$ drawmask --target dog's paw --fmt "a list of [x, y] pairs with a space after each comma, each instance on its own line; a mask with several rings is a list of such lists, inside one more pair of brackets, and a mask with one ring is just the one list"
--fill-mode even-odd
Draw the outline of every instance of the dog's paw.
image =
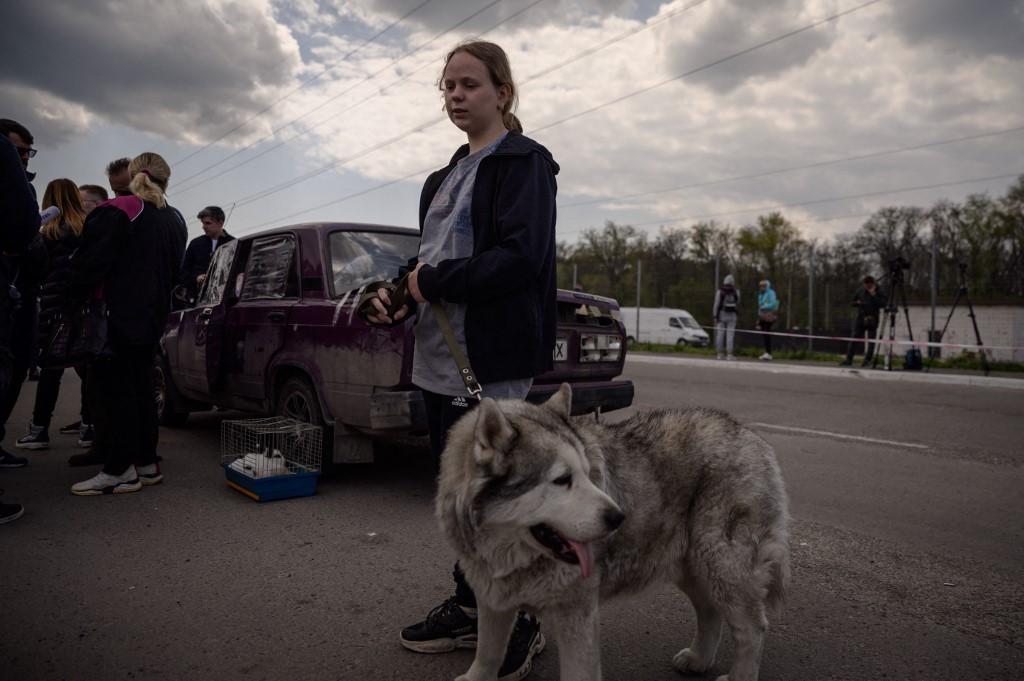
[[[689, 648], [685, 648], [675, 655], [673, 659], [673, 666], [676, 671], [685, 674], [701, 674], [707, 671], [711, 663], [707, 661], [701, 660], [697, 654]], [[726, 677], [725, 681], [729, 681]]]

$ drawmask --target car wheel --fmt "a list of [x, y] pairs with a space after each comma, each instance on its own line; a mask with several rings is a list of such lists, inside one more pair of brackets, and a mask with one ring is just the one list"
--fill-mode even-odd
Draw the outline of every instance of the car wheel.
[[158, 421], [161, 425], [169, 427], [180, 426], [186, 422], [189, 416], [189, 411], [180, 411], [175, 409], [175, 401], [173, 393], [174, 388], [169, 383], [169, 373], [162, 357], [158, 356], [154, 364], [154, 372], [153, 376], [154, 386], [154, 399], [156, 406]]
[[312, 385], [306, 378], [298, 376], [291, 376], [282, 383], [277, 393], [275, 401], [275, 414], [281, 416], [290, 418], [323, 428], [323, 448], [321, 462], [321, 474], [328, 477], [338, 469], [333, 460], [333, 428], [326, 428], [317, 395]]
[[635, 338], [632, 336], [627, 336], [627, 346], [635, 344]]
[[684, 347], [688, 344], [687, 343], [684, 339], [678, 339], [676, 343], [677, 347]]
[[276, 407], [276, 414], [314, 425], [323, 426], [324, 423], [317, 396], [312, 386], [306, 379], [299, 377], [290, 377], [284, 381], [279, 390], [275, 401]]

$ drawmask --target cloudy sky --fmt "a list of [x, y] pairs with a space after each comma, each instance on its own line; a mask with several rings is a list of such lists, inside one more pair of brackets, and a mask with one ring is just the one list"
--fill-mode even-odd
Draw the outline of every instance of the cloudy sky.
[[59, 176], [81, 183], [106, 183], [102, 168], [113, 158], [156, 150], [173, 164], [169, 199], [189, 218], [192, 235], [200, 231], [194, 216], [203, 205], [218, 204], [230, 212], [228, 230], [237, 234], [305, 220], [355, 221], [415, 226], [418, 191], [428, 170], [443, 166], [465, 137], [444, 118], [436, 82], [445, 52], [460, 40], [481, 35], [506, 47], [521, 89], [519, 114], [527, 133], [549, 148], [560, 163], [558, 240], [574, 243], [582, 230], [613, 220], [649, 231], [687, 226], [701, 218], [742, 225], [778, 207], [809, 237], [825, 240], [858, 227], [868, 213], [885, 204], [929, 205], [938, 198], [961, 199], [973, 192], [1003, 193], [1015, 174], [1024, 173], [1024, 0], [674, 0], [226, 0], [165, 2], [152, 0], [11, 0], [0, 28], [0, 116], [22, 121], [35, 135], [37, 190]]

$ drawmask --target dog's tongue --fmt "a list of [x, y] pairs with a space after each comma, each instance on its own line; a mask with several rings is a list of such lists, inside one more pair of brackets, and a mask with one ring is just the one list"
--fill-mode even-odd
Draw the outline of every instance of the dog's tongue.
[[590, 543], [579, 543], [570, 539], [566, 540], [578, 558], [582, 576], [585, 579], [589, 577], [593, 570], [593, 559]]

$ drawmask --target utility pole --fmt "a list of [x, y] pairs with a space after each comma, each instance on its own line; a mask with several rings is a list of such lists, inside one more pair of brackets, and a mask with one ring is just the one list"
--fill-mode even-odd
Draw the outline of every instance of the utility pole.
[[[937, 248], [936, 227], [933, 219], [931, 239], [930, 291], [931, 295], [931, 322], [928, 337], [928, 341], [940, 341], [936, 329], [936, 312], [938, 283], [937, 266]], [[932, 346], [928, 346], [927, 355], [931, 359], [939, 356], [939, 349]]]
[[576, 290], [578, 281], [577, 277], [578, 273], [578, 265], [575, 263], [573, 263], [572, 286], [573, 290]]
[[636, 337], [638, 343], [640, 339], [640, 328], [641, 298], [640, 294], [641, 288], [641, 271], [642, 263], [638, 259], [636, 269], [637, 278], [636, 281]]
[[[812, 244], [809, 251], [808, 282], [808, 326], [809, 336], [813, 336], [814, 332], [814, 262], [814, 249]], [[813, 349], [813, 339], [808, 337], [808, 350], [810, 353]]]

